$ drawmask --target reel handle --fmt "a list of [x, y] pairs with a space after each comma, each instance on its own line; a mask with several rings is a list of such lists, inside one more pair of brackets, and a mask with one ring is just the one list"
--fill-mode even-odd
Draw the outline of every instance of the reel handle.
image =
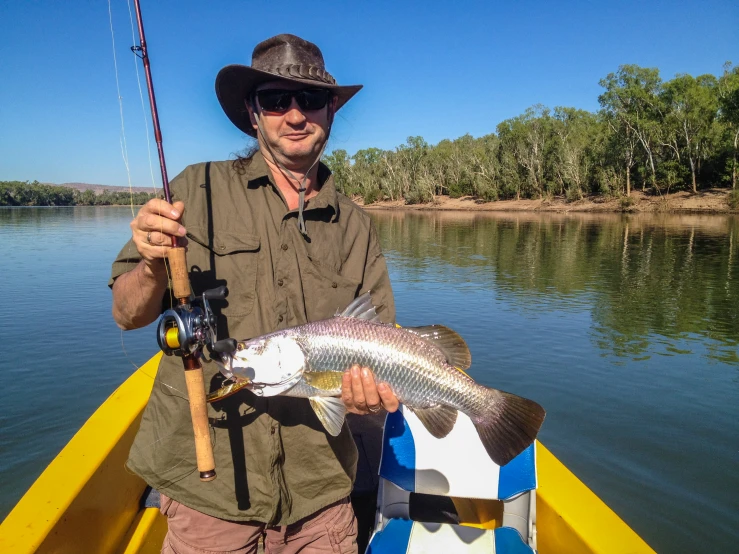
[[206, 300], [221, 300], [225, 299], [228, 295], [228, 290], [227, 286], [223, 285], [216, 288], [207, 290], [202, 293], [202, 298]]
[[232, 338], [228, 338], [217, 341], [213, 346], [212, 351], [220, 353], [231, 353], [235, 351], [237, 347], [237, 341]]

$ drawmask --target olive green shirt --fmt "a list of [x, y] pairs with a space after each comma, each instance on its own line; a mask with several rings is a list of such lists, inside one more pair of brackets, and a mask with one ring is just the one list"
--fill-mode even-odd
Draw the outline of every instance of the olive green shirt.
[[[231, 161], [204, 163], [190, 166], [171, 182], [172, 197], [186, 204], [182, 221], [188, 236], [187, 260], [194, 295], [219, 285], [228, 285], [228, 299], [212, 303], [218, 318], [218, 338], [247, 339], [283, 328], [330, 317], [368, 289], [383, 321], [394, 322], [395, 308], [387, 270], [374, 226], [367, 214], [336, 190], [330, 171], [322, 164], [319, 169], [320, 192], [307, 202], [304, 214], [308, 237], [298, 233], [297, 210], [289, 211], [260, 152], [239, 172]], [[209, 515], [234, 521], [259, 521], [275, 525], [291, 524], [350, 494], [357, 464], [357, 451], [347, 424], [337, 438], [327, 434], [306, 399], [282, 397], [260, 398], [245, 390], [208, 407], [217, 474], [215, 481], [202, 483], [196, 470], [193, 434], [181, 359], [164, 356], [128, 460], [128, 467], [153, 487], [184, 504]], [[128, 241], [113, 264], [111, 282], [141, 261], [133, 242]], [[217, 390], [222, 379], [214, 363], [204, 363], [206, 389]], [[170, 306], [171, 293], [165, 294], [163, 309]]]

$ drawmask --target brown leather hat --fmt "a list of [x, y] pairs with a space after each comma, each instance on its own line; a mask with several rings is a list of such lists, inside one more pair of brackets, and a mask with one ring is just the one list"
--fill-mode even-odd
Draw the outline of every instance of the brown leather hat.
[[280, 34], [258, 44], [253, 51], [251, 67], [242, 65], [228, 65], [219, 71], [215, 84], [217, 97], [228, 118], [241, 130], [252, 137], [257, 136], [252, 126], [244, 101], [252, 92], [257, 85], [268, 81], [281, 80], [302, 83], [310, 86], [329, 89], [338, 99], [337, 110], [362, 88], [362, 85], [339, 86], [334, 79], [325, 69], [324, 60], [320, 49], [314, 44], [292, 34]]

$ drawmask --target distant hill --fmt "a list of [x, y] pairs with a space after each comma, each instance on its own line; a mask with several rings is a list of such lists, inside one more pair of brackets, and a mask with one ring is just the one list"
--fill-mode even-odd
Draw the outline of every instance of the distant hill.
[[[70, 183], [42, 183], [48, 185], [72, 188], [80, 191], [93, 190], [97, 196], [98, 195], [107, 192], [111, 193], [118, 192], [129, 192], [129, 186], [118, 186], [72, 182]], [[144, 193], [150, 193], [154, 192], [153, 187], [131, 187], [133, 193], [143, 192]], [[158, 194], [162, 190], [160, 186], [156, 191]]]

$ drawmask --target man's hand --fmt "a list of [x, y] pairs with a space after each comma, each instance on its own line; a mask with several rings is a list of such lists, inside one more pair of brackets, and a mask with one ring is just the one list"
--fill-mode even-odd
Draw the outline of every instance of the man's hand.
[[123, 329], [134, 329], [142, 327], [156, 320], [160, 315], [162, 299], [168, 284], [168, 279], [164, 261], [172, 243], [172, 236], [183, 237], [186, 231], [179, 222], [184, 209], [183, 202], [176, 202], [172, 205], [161, 199], [152, 199], [144, 205], [130, 225], [132, 232], [132, 239], [142, 259], [135, 268], [119, 276], [113, 284], [113, 300], [112, 311], [115, 322]]
[[167, 253], [172, 243], [172, 236], [185, 237], [186, 230], [179, 222], [184, 210], [184, 204], [180, 201], [170, 204], [161, 199], [152, 199], [141, 208], [136, 217], [131, 223], [132, 237], [137, 249], [148, 269], [153, 273], [161, 273], [164, 268], [162, 260], [167, 257]]
[[366, 367], [362, 368], [358, 365], [354, 365], [344, 373], [342, 383], [342, 399], [348, 411], [352, 413], [363, 415], [371, 413], [377, 413], [383, 408], [389, 412], [395, 412], [399, 406], [399, 401], [387, 383], [376, 384], [373, 373]]

